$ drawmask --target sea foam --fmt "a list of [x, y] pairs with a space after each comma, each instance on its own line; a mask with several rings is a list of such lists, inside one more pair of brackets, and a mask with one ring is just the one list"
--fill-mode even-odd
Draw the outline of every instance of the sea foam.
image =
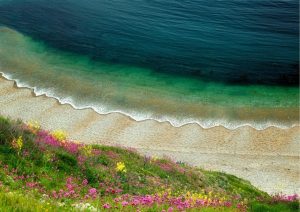
[[191, 124], [196, 124], [200, 126], [205, 129], [216, 127], [223, 127], [227, 129], [233, 130], [237, 129], [241, 127], [249, 127], [253, 128], [257, 130], [264, 130], [270, 127], [274, 127], [282, 129], [286, 129], [294, 127], [300, 126], [299, 124], [284, 124], [270, 121], [257, 123], [258, 122], [229, 121], [225, 119], [192, 119], [194, 118], [179, 119], [175, 117], [170, 116], [166, 116], [159, 118], [154, 118], [155, 115], [151, 112], [147, 113], [140, 112], [132, 110], [110, 110], [108, 106], [95, 104], [96, 103], [77, 104], [75, 99], [71, 97], [58, 97], [52, 89], [42, 89], [35, 87], [29, 85], [21, 80], [13, 78], [9, 73], [5, 73], [0, 71], [1, 76], [8, 80], [15, 82], [18, 88], [25, 88], [30, 89], [34, 92], [35, 96], [40, 96], [44, 95], [50, 98], [54, 98], [61, 104], [67, 104], [71, 105], [75, 109], [92, 109], [97, 113], [103, 115], [107, 115], [113, 113], [119, 113], [129, 117], [138, 122], [149, 120], [153, 120], [161, 123], [166, 122], [170, 123], [173, 127], [180, 127]]

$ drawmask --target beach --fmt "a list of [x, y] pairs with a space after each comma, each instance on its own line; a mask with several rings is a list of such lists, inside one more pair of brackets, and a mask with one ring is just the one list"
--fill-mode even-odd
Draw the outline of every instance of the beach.
[[32, 89], [24, 88], [17, 88], [16, 82], [0, 78], [0, 114], [15, 119], [21, 119], [25, 121], [38, 121], [42, 127], [48, 130], [60, 129], [66, 131], [71, 139], [86, 143], [93, 143], [133, 148], [142, 154], [159, 157], [166, 156], [176, 161], [184, 162], [204, 169], [220, 171], [232, 174], [250, 181], [255, 186], [269, 193], [282, 192], [286, 194], [300, 193], [300, 166], [299, 153], [300, 127], [298, 126], [287, 129], [272, 127], [262, 130], [257, 130], [249, 126], [245, 126], [232, 130], [221, 127], [213, 127], [205, 130], [197, 124], [188, 124], [177, 128], [166, 122], [160, 123], [154, 120], [136, 121], [120, 113], [112, 113], [105, 115], [98, 114], [93, 109], [76, 109], [68, 104], [60, 104], [57, 99], [51, 98], [44, 95], [36, 96]]

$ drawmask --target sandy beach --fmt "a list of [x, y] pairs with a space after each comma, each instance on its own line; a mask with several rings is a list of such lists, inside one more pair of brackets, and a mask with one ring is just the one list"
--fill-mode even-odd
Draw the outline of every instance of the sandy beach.
[[71, 105], [61, 105], [56, 99], [43, 96], [36, 97], [31, 89], [23, 88], [17, 88], [15, 82], [0, 78], [0, 114], [15, 119], [19, 118], [25, 121], [38, 121], [44, 128], [49, 130], [60, 129], [66, 131], [71, 139], [77, 140], [86, 143], [95, 143], [107, 145], [115, 145], [134, 148], [141, 153], [154, 156], [168, 156], [177, 161], [185, 162], [195, 166], [211, 170], [223, 171], [246, 179], [259, 188], [269, 193], [280, 192], [287, 194], [300, 193], [300, 127], [295, 127], [288, 129], [281, 129], [273, 127], [263, 130], [256, 130], [250, 127], [241, 127], [235, 130], [229, 130], [223, 127], [216, 127], [205, 130], [196, 124], [191, 124], [180, 127], [174, 127], [168, 123], [161, 123], [151, 120], [138, 122], [124, 115], [117, 113], [101, 115], [90, 109], [75, 110]]

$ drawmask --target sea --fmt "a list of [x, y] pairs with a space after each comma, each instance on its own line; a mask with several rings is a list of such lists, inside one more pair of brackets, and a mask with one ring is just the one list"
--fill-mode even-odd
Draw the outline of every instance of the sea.
[[77, 109], [90, 108], [101, 114], [122, 113], [138, 121], [150, 119], [170, 123], [176, 127], [192, 123], [198, 124], [204, 128], [222, 126], [232, 130], [246, 125], [260, 130], [270, 127], [288, 128], [299, 125], [299, 0], [133, 0], [0, 0], [0, 71], [3, 77], [16, 81], [18, 86], [32, 88], [36, 95], [44, 95], [58, 99], [61, 104], [70, 104]]

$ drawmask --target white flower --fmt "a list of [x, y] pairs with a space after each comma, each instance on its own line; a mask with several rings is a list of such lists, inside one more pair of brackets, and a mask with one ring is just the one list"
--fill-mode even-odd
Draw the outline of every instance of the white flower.
[[89, 203], [77, 203], [79, 204], [74, 204], [73, 207], [74, 207], [80, 211], [83, 211], [88, 210], [94, 212], [95, 212], [98, 210]]

